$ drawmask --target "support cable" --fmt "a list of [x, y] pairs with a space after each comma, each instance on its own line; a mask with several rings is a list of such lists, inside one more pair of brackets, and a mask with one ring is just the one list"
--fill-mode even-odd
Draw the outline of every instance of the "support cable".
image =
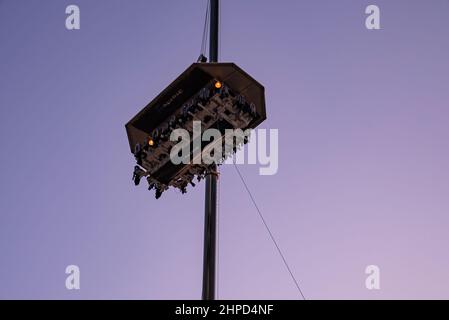
[[201, 45], [200, 56], [205, 56], [206, 54], [208, 39], [208, 27], [210, 15], [210, 5], [209, 0], [207, 0], [206, 12], [205, 17], [203, 30], [202, 41]]
[[272, 233], [261, 212], [255, 200], [244, 179], [234, 160], [233, 164], [246, 190], [262, 221], [264, 225], [270, 236], [270, 237], [276, 248], [283, 261], [283, 262], [287, 269], [299, 292], [303, 300], [307, 300], [306, 299], [300, 287], [298, 282], [292, 272], [279, 246]]

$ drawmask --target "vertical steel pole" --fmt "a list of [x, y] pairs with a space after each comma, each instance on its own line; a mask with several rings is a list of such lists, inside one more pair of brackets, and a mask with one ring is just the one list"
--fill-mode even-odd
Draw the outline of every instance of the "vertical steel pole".
[[213, 63], [214, 62], [218, 62], [218, 46], [219, 40], [218, 42], [219, 32], [219, 0], [210, 0], [210, 36], [209, 61]]
[[[215, 300], [216, 261], [216, 225], [217, 203], [217, 168], [215, 164], [212, 169], [214, 171], [206, 176], [205, 205], [204, 245], [203, 268], [203, 281], [202, 300]], [[219, 0], [210, 0], [210, 37], [209, 60], [211, 63], [218, 62], [218, 46], [219, 10]]]

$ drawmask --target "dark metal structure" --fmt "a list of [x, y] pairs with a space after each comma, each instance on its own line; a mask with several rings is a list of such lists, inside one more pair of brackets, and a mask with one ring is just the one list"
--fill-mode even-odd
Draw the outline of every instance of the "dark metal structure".
[[[146, 178], [150, 190], [155, 189], [157, 199], [171, 186], [185, 193], [189, 184], [195, 186], [193, 179], [206, 180], [205, 203], [203, 282], [202, 299], [207, 300], [215, 299], [217, 181], [218, 177], [217, 163], [209, 164], [195, 161], [217, 144], [225, 147], [229, 142], [226, 138], [226, 129], [253, 129], [266, 119], [264, 87], [233, 63], [218, 63], [219, 0], [210, 0], [210, 32], [209, 63], [201, 56], [200, 62], [191, 65], [161, 93], [125, 125], [131, 150], [137, 162], [134, 168], [133, 177], [134, 182], [137, 186], [142, 178]], [[194, 121], [201, 121], [201, 131], [211, 128], [218, 129], [222, 139], [205, 142], [200, 140], [201, 151], [191, 147], [187, 163], [174, 164], [170, 156], [172, 149], [178, 142], [170, 139], [172, 131], [179, 128], [184, 129], [192, 136], [194, 131]], [[222, 160], [234, 153], [238, 146], [247, 142], [246, 138], [241, 141], [231, 141], [231, 148], [224, 148], [228, 153], [224, 152]]]
[[[203, 267], [203, 279], [202, 300], [215, 300], [216, 265], [216, 229], [217, 225], [216, 221], [217, 213], [217, 187], [218, 173], [217, 166], [215, 163], [211, 168], [206, 177], [205, 198], [205, 211], [204, 234]], [[211, 63], [215, 63], [218, 62], [219, 24], [219, 0], [210, 0], [210, 39], [209, 58]]]
[[[157, 198], [170, 187], [177, 188], [186, 193], [186, 187], [190, 184], [194, 185], [193, 178], [196, 177], [200, 180], [205, 178], [207, 172], [212, 170], [211, 165], [201, 164], [174, 164], [170, 158], [170, 151], [177, 141], [170, 141], [170, 133], [177, 128], [183, 128], [193, 135], [193, 120], [201, 121], [203, 131], [210, 128], [216, 128], [223, 132], [227, 129], [249, 129], [254, 128], [266, 118], [263, 86], [236, 65], [232, 63], [194, 63], [185, 71], [151, 102], [125, 125], [127, 131], [130, 148], [137, 161], [134, 172], [134, 181], [137, 186], [142, 178], [146, 178], [150, 189], [155, 189]], [[199, 156], [191, 148], [191, 159]], [[202, 151], [207, 147], [207, 143], [202, 142]], [[220, 83], [220, 89], [215, 86]]]

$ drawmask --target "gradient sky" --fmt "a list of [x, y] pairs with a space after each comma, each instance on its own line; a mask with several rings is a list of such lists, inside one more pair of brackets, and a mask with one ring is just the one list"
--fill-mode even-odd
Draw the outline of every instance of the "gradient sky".
[[[449, 1], [443, 0], [319, 0], [285, 1], [227, 0], [222, 2], [222, 19], [220, 61], [233, 61], [265, 85], [268, 119], [261, 127], [280, 129], [279, 174], [260, 177], [256, 164], [239, 166], [307, 299], [449, 298]], [[204, 182], [184, 195], [172, 190], [157, 201], [144, 185], [135, 188], [131, 180], [134, 159], [130, 153], [124, 124], [199, 56], [206, 1], [111, 0], [48, 0], [42, 1], [0, 0], [0, 139], [2, 148], [0, 178], [0, 298], [117, 299], [194, 299], [201, 298]], [[219, 297], [225, 299], [296, 299], [301, 298], [232, 166], [223, 166], [220, 181]], [[365, 7], [371, 3], [380, 6], [382, 30], [370, 31], [365, 28]], [[81, 8], [81, 31], [68, 31], [65, 27], [65, 7], [74, 3]], [[65, 268], [72, 263], [81, 268], [81, 291], [68, 291], [65, 287]], [[373, 291], [365, 289], [365, 266], [377, 264], [381, 271], [381, 290]]]

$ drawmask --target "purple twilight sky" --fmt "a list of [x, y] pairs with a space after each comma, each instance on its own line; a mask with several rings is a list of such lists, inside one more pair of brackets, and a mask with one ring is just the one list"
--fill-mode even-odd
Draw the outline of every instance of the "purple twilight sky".
[[[239, 166], [307, 299], [449, 298], [449, 1], [445, 0], [313, 0], [289, 1], [225, 0], [222, 4], [220, 61], [234, 61], [265, 86], [268, 120], [260, 127], [279, 129], [279, 172], [273, 176], [260, 176], [256, 165]], [[199, 56], [206, 0], [190, 1], [48, 0], [42, 1], [0, 0], [0, 122], [2, 154], [0, 172], [0, 298], [120, 299], [197, 299], [201, 297], [204, 182], [184, 195], [172, 190], [156, 201], [143, 185], [134, 188], [131, 177], [134, 160], [129, 150], [124, 124]], [[220, 183], [219, 297], [223, 299], [296, 299], [300, 297], [232, 165], [222, 167]], [[69, 31], [65, 28], [65, 7], [76, 3], [81, 9], [81, 30]], [[381, 30], [365, 29], [365, 8], [374, 3], [381, 9]], [[380, 266], [381, 290], [365, 289], [365, 267], [372, 264]], [[81, 271], [81, 290], [66, 290], [66, 265], [77, 264]]]

